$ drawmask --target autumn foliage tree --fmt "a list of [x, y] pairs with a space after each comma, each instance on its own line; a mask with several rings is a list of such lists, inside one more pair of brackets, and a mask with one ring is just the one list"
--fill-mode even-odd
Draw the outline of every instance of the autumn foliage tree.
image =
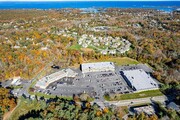
[[15, 98], [10, 94], [10, 90], [5, 88], [0, 88], [0, 112], [1, 110], [3, 114], [4, 113], [12, 110], [16, 105], [16, 98]]

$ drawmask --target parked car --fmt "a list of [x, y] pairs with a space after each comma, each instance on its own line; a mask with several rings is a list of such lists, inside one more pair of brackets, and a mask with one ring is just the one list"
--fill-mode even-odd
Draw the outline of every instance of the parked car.
[[51, 68], [58, 69], [60, 69], [60, 67], [55, 65], [52, 65]]

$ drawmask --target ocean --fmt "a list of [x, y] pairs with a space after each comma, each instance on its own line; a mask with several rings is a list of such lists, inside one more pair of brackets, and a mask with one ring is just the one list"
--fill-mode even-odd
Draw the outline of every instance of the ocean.
[[170, 12], [178, 8], [180, 8], [180, 1], [160, 1], [156, 2], [152, 1], [151, 2], [135, 1], [90, 1], [92, 2], [86, 1], [61, 1], [59, 2], [0, 2], [0, 9], [53, 9], [70, 8], [137, 8], [154, 9], [161, 10], [166, 12]]

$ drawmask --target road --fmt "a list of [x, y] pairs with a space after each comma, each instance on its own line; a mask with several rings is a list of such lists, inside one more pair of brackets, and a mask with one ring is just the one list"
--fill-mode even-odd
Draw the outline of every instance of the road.
[[16, 108], [20, 105], [21, 101], [21, 99], [19, 99], [17, 104], [15, 108], [12, 108], [14, 109], [6, 113], [5, 114], [3, 118], [3, 120], [8, 120]]
[[141, 104], [152, 103], [152, 101], [157, 101], [162, 103], [166, 101], [167, 99], [167, 97], [165, 96], [157, 96], [153, 97], [142, 98], [134, 99], [127, 100], [115, 101], [107, 101], [95, 100], [92, 102], [90, 103], [92, 104], [96, 103], [103, 108], [106, 106], [114, 105], [117, 106], [128, 106], [137, 105]]
[[109, 104], [119, 106], [123, 106], [134, 105], [138, 104], [151, 103], [152, 101], [165, 102], [167, 99], [167, 97], [163, 96], [156, 96], [154, 97], [141, 98], [137, 99], [124, 100], [118, 101], [113, 101], [111, 102], [110, 100]]

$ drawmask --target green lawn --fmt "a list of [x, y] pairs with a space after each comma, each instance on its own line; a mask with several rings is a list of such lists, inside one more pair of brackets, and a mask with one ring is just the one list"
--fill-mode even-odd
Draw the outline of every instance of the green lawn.
[[46, 104], [44, 101], [39, 102], [35, 100], [33, 101], [27, 99], [21, 98], [20, 97], [20, 102], [18, 107], [14, 110], [9, 119], [10, 120], [18, 120], [18, 119], [20, 116], [25, 114], [29, 112], [27, 111], [34, 110], [39, 110], [44, 108]]
[[[51, 98], [55, 98], [57, 96], [53, 95], [49, 95], [39, 92], [37, 92], [33, 95], [37, 95], [38, 97]], [[74, 98], [67, 96], [59, 96], [57, 97], [61, 98], [69, 100], [72, 100]]]
[[138, 64], [139, 62], [133, 59], [127, 57], [123, 57], [121, 58], [111, 58], [107, 60], [110, 61], [111, 61], [117, 64], [118, 65], [123, 65], [134, 64]]
[[24, 87], [21, 85], [17, 86], [11, 86], [12, 89], [19, 89]]
[[[42, 101], [32, 100], [23, 98], [19, 98], [20, 101], [18, 106], [12, 113], [9, 119], [10, 120], [18, 120], [18, 119], [20, 116], [28, 113], [28, 111], [34, 110], [38, 110], [43, 109], [46, 107], [46, 102]], [[56, 97], [52, 95], [45, 95], [40, 93], [36, 93], [37, 96], [42, 96], [42, 95], [47, 98], [49, 97], [50, 98]], [[62, 96], [64, 97], [59, 97], [61, 98], [69, 100], [72, 100], [72, 97], [66, 97]]]
[[119, 57], [115, 58], [111, 58], [105, 59], [95, 60], [91, 60], [87, 62], [106, 62], [104, 61], [109, 62], [113, 62], [117, 65], [121, 66], [122, 65], [136, 64], [139, 64], [139, 62], [133, 59], [126, 57]]
[[135, 99], [148, 97], [159, 96], [164, 95], [159, 91], [161, 90], [148, 90], [150, 91], [145, 91], [136, 93], [124, 94], [119, 94], [115, 95], [115, 97], [114, 98], [110, 98], [110, 100], [122, 100]]
[[78, 50], [79, 50], [83, 47], [81, 45], [77, 44], [70, 46], [69, 49]]
[[94, 47], [90, 45], [87, 47], [96, 51], [97, 49]]

